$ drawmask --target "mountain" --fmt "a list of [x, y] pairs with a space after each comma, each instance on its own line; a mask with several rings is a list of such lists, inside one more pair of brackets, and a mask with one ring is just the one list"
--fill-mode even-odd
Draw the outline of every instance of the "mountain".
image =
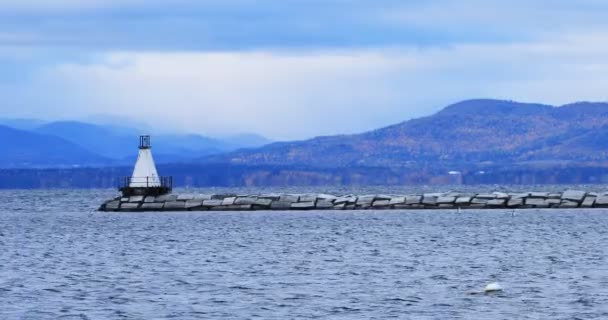
[[42, 125], [47, 122], [42, 120], [34, 119], [16, 118], [18, 119], [6, 118], [0, 118], [0, 125], [2, 125], [13, 128], [21, 130], [31, 130], [36, 128]]
[[44, 135], [16, 129], [0, 125], [0, 167], [7, 168], [18, 167], [61, 167], [84, 166], [107, 165], [111, 164], [111, 160], [94, 153], [73, 143], [57, 137]]
[[[451, 105], [431, 116], [410, 120], [361, 134], [328, 136], [301, 141], [273, 143], [260, 147], [206, 155], [193, 160], [197, 153], [192, 151], [203, 146], [219, 152], [230, 149], [228, 139], [214, 139], [196, 135], [154, 135], [152, 141], [157, 162], [171, 163], [158, 166], [161, 174], [174, 176], [175, 186], [207, 187], [212, 186], [314, 186], [337, 185], [348, 186], [434, 184], [574, 184], [608, 183], [608, 104], [583, 102], [556, 107], [548, 105], [495, 100], [468, 100]], [[63, 166], [102, 163], [104, 159], [83, 147], [99, 150], [118, 148], [116, 139], [129, 142], [123, 147], [129, 158], [119, 163], [125, 166], [97, 168], [26, 170], [0, 169], [0, 188], [71, 187], [109, 187], [115, 185], [119, 177], [129, 174], [135, 154], [137, 132], [123, 132], [124, 128], [65, 124], [47, 124], [36, 133], [4, 128], [0, 132], [0, 158], [0, 167], [47, 166]]]
[[272, 143], [272, 141], [260, 135], [256, 134], [246, 133], [241, 133], [243, 134], [238, 134], [222, 138], [222, 139], [227, 145], [231, 146], [235, 149], [248, 148], [252, 148], [261, 147], [268, 144]]
[[[71, 142], [81, 147], [109, 158], [118, 159], [124, 158], [126, 155], [133, 154], [134, 150], [137, 146], [137, 138], [132, 138], [128, 139], [122, 134], [102, 126], [74, 121], [58, 121], [45, 124], [35, 129], [36, 133], [58, 137]], [[137, 133], [133, 131], [131, 137], [137, 137]]]
[[[143, 133], [136, 129], [111, 125], [99, 125], [75, 121], [59, 121], [44, 124], [33, 131], [41, 134], [55, 136], [71, 142], [91, 151], [112, 159], [122, 160], [124, 164], [131, 163], [136, 154], [136, 150], [138, 141], [137, 136]], [[208, 155], [235, 150], [241, 148], [255, 146], [259, 146], [268, 141], [262, 137], [251, 135], [236, 136], [226, 140], [217, 139], [194, 134], [164, 134], [152, 136], [152, 145], [155, 151], [155, 157], [158, 163], [185, 162]]]
[[556, 107], [547, 105], [485, 99], [464, 101], [449, 106], [432, 116], [406, 121], [398, 124], [361, 134], [320, 137], [303, 141], [274, 143], [257, 149], [244, 150], [207, 157], [201, 161], [208, 163], [227, 163], [247, 165], [306, 165], [320, 168], [358, 166], [423, 168], [428, 166], [441, 167], [469, 166], [484, 163], [522, 163], [544, 161], [608, 161], [608, 115], [608, 104], [583, 102]]

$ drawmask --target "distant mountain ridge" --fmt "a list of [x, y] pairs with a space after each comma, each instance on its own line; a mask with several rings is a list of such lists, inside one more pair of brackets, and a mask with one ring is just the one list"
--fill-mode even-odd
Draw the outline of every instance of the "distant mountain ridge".
[[480, 99], [460, 102], [449, 106], [431, 116], [411, 120], [383, 128], [359, 134], [320, 137], [303, 141], [276, 143], [252, 150], [244, 150], [206, 157], [202, 161], [209, 163], [229, 163], [247, 165], [305, 165], [321, 167], [372, 166], [383, 167], [406, 167], [419, 168], [431, 165], [451, 166], [455, 167], [485, 162], [502, 163], [523, 163], [533, 161], [608, 161], [608, 103], [579, 102], [558, 107], [548, 105], [499, 100]]
[[[300, 141], [281, 142], [260, 146], [269, 141], [254, 135], [245, 135], [220, 139], [194, 135], [154, 135], [151, 140], [158, 163], [235, 164], [245, 166], [262, 166], [324, 168], [366, 167], [411, 169], [420, 172], [468, 169], [490, 164], [502, 164], [508, 166], [544, 163], [608, 163], [608, 103], [579, 102], [558, 107], [542, 104], [486, 99], [464, 101], [450, 105], [433, 115], [404, 122], [360, 134], [327, 136]], [[136, 154], [138, 129], [99, 125], [74, 121], [61, 121], [42, 124], [30, 130], [20, 130], [4, 126], [0, 133], [0, 147], [2, 151], [1, 167], [130, 166]], [[16, 122], [26, 126], [36, 125], [36, 119]]]
[[[3, 152], [1, 156], [0, 167], [51, 167], [132, 165], [137, 153], [138, 135], [146, 133], [138, 129], [111, 125], [100, 125], [76, 121], [63, 121], [47, 122], [31, 119], [0, 119], [0, 123], [7, 123], [0, 132], [0, 148]], [[152, 136], [152, 144], [155, 151], [155, 157], [158, 163], [169, 163], [188, 162], [203, 156], [230, 151], [242, 148], [258, 147], [270, 141], [260, 136], [251, 134], [247, 135], [235, 135], [224, 140], [193, 134], [161, 134]], [[63, 150], [65, 156], [59, 156], [54, 150]]]
[[84, 165], [97, 166], [112, 165], [112, 160], [101, 156], [64, 139], [16, 129], [0, 125], [0, 167], [8, 168], [15, 167], [71, 167]]

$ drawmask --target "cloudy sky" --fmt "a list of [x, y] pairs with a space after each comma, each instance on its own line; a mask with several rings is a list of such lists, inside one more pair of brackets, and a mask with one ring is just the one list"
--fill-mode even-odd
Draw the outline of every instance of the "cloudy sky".
[[477, 0], [394, 1], [390, 0], [94, 0], [0, 0], [0, 89], [2, 117], [21, 117], [51, 119], [85, 119], [101, 115], [142, 121], [164, 130], [176, 130], [215, 135], [252, 131], [276, 139], [298, 139], [318, 135], [358, 132], [433, 113], [448, 104], [470, 98], [496, 98], [548, 103], [557, 105], [579, 100], [608, 101], [608, 0], [507, 1]]

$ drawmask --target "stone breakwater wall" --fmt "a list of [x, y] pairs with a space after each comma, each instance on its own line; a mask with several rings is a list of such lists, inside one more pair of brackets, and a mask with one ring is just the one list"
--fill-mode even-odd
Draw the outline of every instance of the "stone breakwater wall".
[[172, 194], [155, 197], [151, 196], [142, 196], [120, 197], [108, 201], [101, 205], [99, 211], [124, 211], [128, 212], [145, 211], [242, 211], [265, 210], [364, 210], [369, 209], [376, 210], [393, 209], [397, 210], [412, 209], [489, 209], [520, 208], [608, 208], [608, 192], [602, 193], [569, 190], [561, 193], [538, 192], [510, 193], [499, 192], [475, 194], [466, 194], [454, 192], [444, 193], [432, 193], [405, 195], [349, 195], [337, 196], [325, 194], [269, 194], [247, 195], [223, 194], [208, 195], [204, 194]]

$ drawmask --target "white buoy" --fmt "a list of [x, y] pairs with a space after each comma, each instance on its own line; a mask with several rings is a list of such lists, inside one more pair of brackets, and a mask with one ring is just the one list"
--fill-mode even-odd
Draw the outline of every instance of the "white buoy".
[[485, 286], [484, 291], [486, 293], [496, 292], [504, 290], [503, 289], [503, 287], [498, 283], [496, 281]]

